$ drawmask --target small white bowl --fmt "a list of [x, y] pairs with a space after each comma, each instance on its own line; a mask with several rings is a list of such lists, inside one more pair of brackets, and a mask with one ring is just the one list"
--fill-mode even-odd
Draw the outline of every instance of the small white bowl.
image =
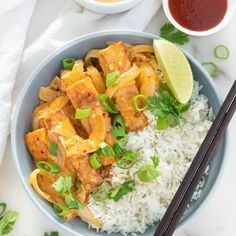
[[170, 11], [168, 2], [170, 1], [168, 0], [163, 0], [163, 5], [164, 11], [166, 15], [169, 20], [176, 28], [185, 33], [190, 35], [199, 36], [204, 36], [213, 34], [217, 32], [226, 26], [235, 12], [236, 6], [236, 1], [234, 0], [228, 0], [228, 6], [227, 11], [223, 19], [219, 24], [212, 28], [208, 30], [202, 31], [196, 31], [190, 30], [184, 27], [177, 22], [173, 17]]
[[84, 7], [90, 10], [98, 13], [107, 14], [114, 14], [123, 12], [128, 10], [135, 6], [143, 0], [122, 0], [118, 2], [108, 3], [101, 2], [94, 0], [75, 0]]

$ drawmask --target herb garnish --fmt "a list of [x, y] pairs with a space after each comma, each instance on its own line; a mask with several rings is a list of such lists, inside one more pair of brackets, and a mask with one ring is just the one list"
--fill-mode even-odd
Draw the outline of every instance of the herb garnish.
[[59, 236], [59, 233], [56, 231], [52, 231], [49, 233], [45, 232], [44, 235], [45, 236]]
[[183, 119], [182, 113], [186, 111], [190, 108], [191, 102], [190, 100], [188, 103], [184, 104], [179, 103], [174, 97], [168, 86], [166, 84], [162, 83], [160, 86], [159, 91], [159, 96], [154, 96], [148, 97], [148, 110], [150, 110], [152, 114], [158, 118], [157, 123], [157, 129], [159, 130], [163, 130], [170, 126], [171, 127], [178, 125], [182, 127], [184, 123], [184, 117]]
[[64, 217], [64, 212], [66, 212], [65, 215], [68, 211], [68, 209], [81, 209], [83, 208], [83, 204], [76, 199], [75, 193], [71, 191], [73, 184], [72, 176], [71, 175], [69, 176], [64, 176], [66, 177], [60, 176], [52, 185], [52, 186], [57, 192], [60, 196], [64, 196], [66, 204], [67, 205], [61, 204], [54, 204], [54, 209], [57, 214]]
[[161, 37], [173, 43], [177, 44], [182, 45], [188, 42], [189, 42], [189, 35], [178, 30], [170, 23], [167, 23], [163, 25], [160, 30], [160, 37]]
[[117, 187], [110, 189], [108, 193], [108, 197], [109, 199], [113, 199], [115, 202], [119, 201], [122, 197], [130, 192], [134, 191], [135, 189], [135, 184], [134, 180], [129, 180], [131, 181], [128, 181], [124, 183], [119, 187]]
[[53, 142], [50, 142], [49, 146], [50, 152], [53, 156], [57, 156], [58, 148], [59, 147], [57, 143]]
[[9, 211], [5, 212], [7, 206], [6, 203], [0, 203], [0, 236], [2, 236], [8, 234], [13, 230], [13, 226], [16, 222], [19, 216], [19, 213], [15, 211]]

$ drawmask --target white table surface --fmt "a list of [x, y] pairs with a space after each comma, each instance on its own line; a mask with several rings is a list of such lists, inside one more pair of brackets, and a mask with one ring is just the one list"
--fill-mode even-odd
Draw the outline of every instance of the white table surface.
[[[235, 182], [236, 178], [236, 118], [235, 115], [229, 127], [230, 138], [226, 163], [223, 174], [221, 178], [210, 197], [197, 214], [180, 229], [176, 231], [175, 236], [235, 236], [236, 212], [236, 186]], [[45, 231], [56, 230], [60, 232], [60, 236], [70, 236], [47, 219], [34, 205], [26, 194], [20, 182], [13, 163], [11, 156], [10, 140], [8, 140], [7, 146], [2, 165], [0, 167], [0, 202], [7, 202], [10, 209], [19, 210], [20, 217], [11, 235], [14, 236], [43, 236]], [[202, 38], [196, 38], [192, 37], [189, 44], [183, 47], [200, 61], [207, 61], [212, 60], [220, 66], [222, 71], [218, 77], [214, 80], [217, 85], [221, 97], [224, 98], [233, 82], [236, 78], [236, 32], [235, 28], [236, 24], [236, 14], [225, 29], [214, 35]], [[156, 34], [158, 34], [160, 26], [167, 21], [165, 17], [162, 9], [160, 9], [148, 26], [145, 31]], [[218, 60], [213, 57], [213, 48], [220, 44], [226, 44], [230, 49], [230, 59], [226, 61], [222, 61]]]

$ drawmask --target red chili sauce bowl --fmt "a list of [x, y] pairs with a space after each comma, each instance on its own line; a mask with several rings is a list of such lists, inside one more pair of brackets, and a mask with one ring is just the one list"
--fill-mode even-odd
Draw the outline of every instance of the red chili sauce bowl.
[[236, 7], [236, 0], [163, 0], [163, 6], [166, 16], [175, 27], [184, 32], [191, 35], [200, 36], [213, 34], [221, 29], [228, 23], [234, 12]]

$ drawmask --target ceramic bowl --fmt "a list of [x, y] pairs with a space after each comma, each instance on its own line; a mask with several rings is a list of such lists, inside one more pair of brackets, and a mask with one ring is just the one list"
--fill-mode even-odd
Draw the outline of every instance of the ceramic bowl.
[[236, 5], [236, 1], [234, 0], [228, 0], [228, 6], [227, 11], [223, 19], [219, 24], [212, 28], [208, 30], [202, 31], [196, 31], [190, 30], [184, 27], [177, 22], [173, 17], [170, 11], [168, 2], [170, 1], [168, 0], [162, 0], [163, 7], [165, 14], [171, 23], [178, 29], [187, 34], [197, 36], [204, 36], [213, 34], [219, 31], [225, 27], [228, 23], [234, 14], [235, 13]]
[[94, 0], [75, 0], [84, 7], [92, 11], [103, 14], [114, 14], [123, 12], [128, 10], [135, 6], [143, 0], [122, 0], [117, 2], [109, 3], [101, 2]]
[[[107, 41], [115, 41], [119, 40], [134, 44], [152, 44], [153, 39], [158, 37], [147, 33], [128, 31], [107, 31], [84, 36], [75, 40], [52, 54], [39, 64], [37, 68], [32, 73], [27, 81], [18, 98], [15, 111], [13, 118], [11, 132], [11, 141], [13, 158], [15, 163], [16, 170], [23, 185], [25, 190], [31, 199], [35, 204], [44, 214], [48, 219], [57, 224], [67, 231], [70, 235], [81, 236], [104, 236], [108, 234], [104, 233], [99, 233], [92, 229], [88, 229], [88, 225], [80, 219], [76, 219], [70, 222], [65, 222], [55, 215], [51, 205], [37, 194], [28, 183], [28, 178], [30, 174], [35, 167], [34, 163], [26, 148], [23, 138], [25, 134], [31, 130], [31, 121], [32, 111], [39, 104], [38, 92], [41, 86], [47, 85], [53, 77], [59, 74], [61, 67], [61, 62], [63, 58], [71, 57], [82, 58], [91, 48], [101, 48], [105, 47]], [[185, 213], [179, 225], [180, 226], [193, 216], [204, 202], [211, 191], [217, 180], [221, 171], [226, 149], [226, 137], [224, 137], [218, 148], [214, 159], [210, 165], [210, 169], [209, 174], [206, 179], [206, 182], [199, 199], [191, 203], [189, 208]], [[210, 77], [200, 64], [188, 53], [184, 52], [190, 63], [193, 73], [195, 79], [203, 86], [202, 91], [209, 99], [209, 104], [213, 109], [215, 113], [220, 109], [221, 102], [214, 84]], [[139, 235], [149, 236], [153, 235], [156, 225], [148, 228], [144, 234], [136, 234]], [[115, 233], [109, 235], [112, 236], [120, 235]]]

